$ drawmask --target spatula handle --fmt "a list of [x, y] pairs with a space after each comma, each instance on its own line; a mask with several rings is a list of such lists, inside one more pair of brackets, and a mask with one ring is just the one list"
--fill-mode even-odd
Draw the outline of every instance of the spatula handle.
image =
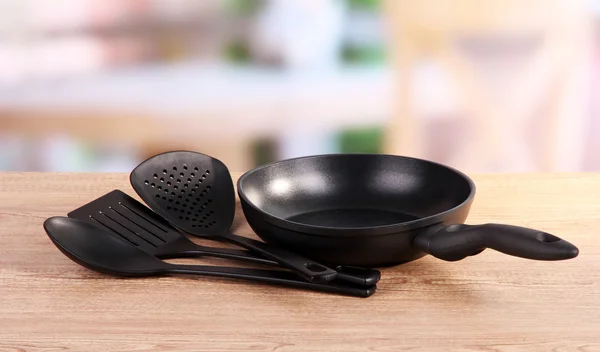
[[[228, 259], [239, 260], [257, 264], [275, 266], [281, 266], [278, 262], [257, 255], [247, 250], [223, 248], [208, 247], [190, 243], [188, 240], [173, 242], [156, 249], [153, 254], [159, 258], [163, 259], [167, 259], [187, 257], [198, 257], [207, 256]], [[380, 281], [381, 274], [379, 270], [369, 268], [355, 267], [339, 265], [335, 267], [337, 275], [335, 280], [347, 282], [367, 287], [375, 284]]]
[[321, 264], [281, 248], [275, 247], [259, 241], [229, 233], [221, 233], [219, 237], [277, 262], [282, 266], [294, 271], [307, 280], [314, 283], [320, 283], [329, 282], [336, 278], [338, 272]]
[[326, 292], [365, 298], [370, 296], [375, 293], [376, 289], [375, 285], [368, 287], [359, 287], [337, 281], [328, 283], [316, 283], [308, 282], [298, 278], [293, 272], [287, 271], [275, 271], [256, 269], [210, 266], [170, 264], [165, 265], [164, 274], [175, 274], [194, 275], [222, 277], [255, 281], [299, 288], [312, 290], [322, 292]]
[[160, 259], [168, 259], [190, 257], [204, 257], [204, 256], [236, 260], [240, 260], [257, 264], [266, 265], [278, 265], [278, 263], [266, 258], [254, 255], [251, 252], [244, 250], [224, 248], [208, 247], [197, 245], [192, 246], [189, 242], [184, 245], [178, 246], [166, 245], [156, 250], [153, 254]]

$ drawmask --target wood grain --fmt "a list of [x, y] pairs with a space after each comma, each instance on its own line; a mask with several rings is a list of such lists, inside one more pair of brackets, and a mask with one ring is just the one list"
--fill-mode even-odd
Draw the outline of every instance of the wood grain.
[[[553, 233], [570, 241], [580, 247], [580, 256], [573, 260], [558, 262], [540, 262], [511, 257], [490, 250], [459, 262], [448, 263], [429, 257], [404, 265], [382, 270], [383, 277], [377, 293], [367, 300], [216, 278], [184, 278], [118, 279], [101, 275], [78, 266], [59, 252], [44, 233], [42, 223], [48, 216], [61, 215], [115, 188], [134, 195], [125, 174], [74, 174], [2, 173], [0, 179], [0, 351], [346, 351], [462, 351], [467, 352], [600, 351], [600, 174], [473, 175], [479, 189], [467, 223], [499, 222], [533, 227]], [[235, 226], [239, 234], [252, 235], [238, 209]]]

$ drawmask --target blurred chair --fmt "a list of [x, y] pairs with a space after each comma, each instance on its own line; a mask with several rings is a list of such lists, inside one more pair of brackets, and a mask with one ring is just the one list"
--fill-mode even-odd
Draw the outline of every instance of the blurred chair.
[[399, 1], [390, 0], [385, 3], [391, 33], [398, 94], [396, 110], [386, 136], [385, 150], [390, 153], [422, 157], [427, 157], [428, 144], [436, 143], [427, 136], [427, 119], [418, 115], [414, 95], [415, 83], [414, 74], [420, 62], [434, 59], [450, 74], [465, 108], [471, 134], [454, 141], [459, 147], [445, 163], [471, 171], [572, 171], [581, 169], [584, 147], [584, 136], [589, 100], [590, 44], [592, 11], [587, 0], [533, 0], [529, 1], [509, 0], [457, 0], [449, 2], [440, 0]]

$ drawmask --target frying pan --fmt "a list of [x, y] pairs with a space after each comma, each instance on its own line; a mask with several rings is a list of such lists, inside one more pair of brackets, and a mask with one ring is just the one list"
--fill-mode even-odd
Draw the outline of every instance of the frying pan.
[[500, 224], [464, 225], [476, 192], [475, 183], [462, 172], [439, 163], [415, 158], [381, 154], [328, 154], [289, 159], [264, 165], [244, 173], [238, 181], [237, 188], [243, 211], [249, 224], [258, 236], [266, 242], [288, 249], [320, 262], [370, 267], [385, 267], [413, 261], [428, 254], [446, 261], [458, 261], [489, 248], [514, 256], [536, 260], [563, 260], [576, 257], [579, 249], [567, 241], [545, 232], [529, 228]]

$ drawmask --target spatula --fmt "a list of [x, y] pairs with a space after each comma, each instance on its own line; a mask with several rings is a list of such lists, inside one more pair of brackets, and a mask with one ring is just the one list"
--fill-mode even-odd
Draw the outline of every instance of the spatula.
[[[243, 250], [208, 247], [195, 244], [174, 228], [166, 221], [135, 199], [120, 190], [114, 190], [68, 213], [68, 217], [85, 221], [99, 226], [121, 237], [144, 251], [161, 259], [201, 256], [209, 256], [240, 260], [259, 264], [272, 265], [280, 265], [276, 262], [254, 255], [250, 252]], [[349, 282], [367, 287], [376, 284], [380, 278], [380, 271], [372, 269], [338, 266], [336, 280]]]
[[195, 265], [184, 265], [167, 263], [142, 250], [123, 238], [112, 234], [100, 227], [81, 220], [65, 217], [51, 217], [44, 222], [44, 228], [49, 237], [61, 252], [78, 264], [92, 270], [107, 274], [119, 276], [157, 276], [177, 274], [215, 276], [251, 280], [294, 287], [361, 297], [370, 297], [376, 290], [375, 286], [367, 288], [353, 286], [337, 281], [325, 284], [312, 283], [298, 278], [293, 272], [282, 270], [267, 270]]

